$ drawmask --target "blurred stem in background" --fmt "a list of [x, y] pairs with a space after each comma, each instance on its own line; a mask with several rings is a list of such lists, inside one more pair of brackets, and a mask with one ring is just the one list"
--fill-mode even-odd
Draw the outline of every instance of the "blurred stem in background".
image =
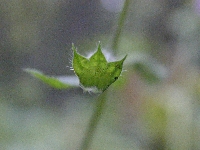
[[130, 1], [132, 0], [125, 0], [123, 8], [120, 14], [119, 19], [117, 24], [117, 28], [114, 34], [114, 35], [112, 43], [111, 48], [116, 55], [116, 52], [118, 48], [119, 41], [122, 29], [127, 15], [128, 9], [129, 4], [130, 6]]
[[[97, 101], [94, 112], [89, 122], [89, 124], [88, 126], [80, 148], [80, 150], [88, 150], [92, 142], [93, 137], [97, 127], [99, 121], [103, 111], [105, 107], [106, 101], [106, 93], [108, 92], [104, 91], [101, 95], [98, 96]], [[117, 28], [114, 35], [112, 43], [111, 48], [116, 55], [116, 51], [118, 48], [119, 41], [122, 30], [127, 14], [128, 10], [128, 6], [130, 5], [130, 1], [132, 0], [125, 0], [124, 3], [124, 5], [119, 17], [118, 23], [117, 24]]]

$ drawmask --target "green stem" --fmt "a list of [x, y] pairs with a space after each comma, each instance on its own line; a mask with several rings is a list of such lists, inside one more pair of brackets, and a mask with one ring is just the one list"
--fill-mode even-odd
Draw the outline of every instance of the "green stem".
[[114, 52], [116, 52], [116, 51], [118, 48], [119, 40], [121, 33], [125, 20], [125, 19], [127, 15], [128, 10], [128, 6], [130, 5], [131, 0], [125, 0], [123, 8], [120, 14], [120, 16], [117, 24], [117, 28], [115, 32], [111, 47]]
[[[92, 142], [93, 137], [97, 127], [99, 121], [103, 111], [105, 109], [106, 99], [106, 91], [105, 91], [98, 97], [97, 102], [94, 113], [93, 114], [90, 120], [89, 124], [87, 128], [86, 133], [82, 142], [82, 144], [80, 150], [88, 150]], [[118, 47], [119, 40], [121, 33], [125, 20], [125, 19], [127, 15], [128, 7], [130, 5], [130, 1], [132, 0], [125, 0], [124, 5], [119, 18], [116, 31], [113, 40], [112, 46], [111, 48], [115, 53]]]
[[95, 110], [91, 118], [83, 140], [80, 150], [88, 150], [90, 145], [91, 145], [91, 142], [93, 138], [94, 132], [95, 132], [99, 121], [106, 103], [106, 92], [103, 93], [98, 97]]

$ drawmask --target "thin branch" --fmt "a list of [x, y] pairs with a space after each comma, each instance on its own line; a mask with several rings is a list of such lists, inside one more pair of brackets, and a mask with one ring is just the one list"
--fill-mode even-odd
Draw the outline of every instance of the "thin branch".
[[90, 145], [91, 145], [91, 142], [93, 138], [93, 136], [95, 132], [99, 121], [106, 103], [106, 92], [104, 92], [98, 97], [96, 105], [95, 110], [90, 120], [89, 124], [87, 128], [86, 133], [83, 140], [80, 150], [88, 150]]
[[116, 53], [116, 52], [118, 48], [119, 41], [123, 26], [124, 26], [124, 24], [127, 14], [128, 10], [128, 6], [130, 5], [131, 0], [125, 0], [123, 8], [120, 14], [120, 16], [117, 24], [117, 28], [115, 32], [111, 47], [114, 52]]
[[[80, 150], [88, 150], [92, 142], [93, 137], [96, 130], [97, 126], [99, 122], [104, 109], [105, 109], [106, 99], [106, 91], [105, 91], [98, 97], [97, 102], [94, 113], [93, 114], [90, 120], [89, 124], [87, 128], [86, 133], [83, 140], [81, 145]], [[130, 4], [130, 0], [125, 0], [124, 5], [119, 18], [116, 31], [114, 35], [113, 42], [111, 47], [115, 54], [118, 47], [119, 40], [121, 33], [125, 21], [126, 15], [127, 17], [128, 7]]]

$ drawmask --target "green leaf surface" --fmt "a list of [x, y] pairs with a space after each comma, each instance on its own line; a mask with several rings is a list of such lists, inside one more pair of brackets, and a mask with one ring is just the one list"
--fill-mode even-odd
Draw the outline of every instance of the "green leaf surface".
[[46, 75], [39, 71], [35, 69], [30, 69], [28, 68], [23, 70], [28, 73], [38, 79], [52, 87], [58, 89], [65, 89], [73, 87], [78, 86], [77, 81], [76, 83], [76, 79], [77, 78], [71, 78], [73, 77], [69, 78], [71, 81], [73, 81], [73, 79], [75, 80], [75, 82], [70, 82], [65, 80], [69, 79], [66, 77], [56, 77], [58, 78], [54, 77], [51, 77]]
[[77, 51], [73, 44], [72, 47], [72, 49], [74, 53], [73, 61], [72, 65], [75, 73], [78, 77], [79, 78], [81, 87], [86, 90], [90, 90], [90, 88], [92, 92], [95, 92], [100, 93], [104, 91], [113, 83], [117, 80], [120, 75], [122, 71], [123, 63], [127, 56], [126, 56], [122, 59], [118, 61], [112, 62], [108, 62], [102, 52], [100, 42], [97, 49], [97, 50], [89, 59], [77, 53]]

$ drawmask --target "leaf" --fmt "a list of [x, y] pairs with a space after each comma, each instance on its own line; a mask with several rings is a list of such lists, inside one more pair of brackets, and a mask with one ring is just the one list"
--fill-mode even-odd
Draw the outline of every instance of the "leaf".
[[107, 61], [103, 53], [102, 52], [100, 43], [99, 43], [97, 51], [88, 59], [85, 57], [77, 53], [77, 51], [73, 44], [72, 47], [72, 49], [74, 53], [74, 55], [72, 65], [75, 73], [78, 77], [80, 82], [81, 87], [86, 90], [90, 90], [93, 92], [97, 92], [97, 93], [105, 91], [109, 86], [117, 80], [121, 73], [124, 60], [126, 59], [127, 55], [122, 59], [118, 61], [112, 62], [107, 62]]
[[[57, 77], [52, 77], [45, 75], [41, 72], [35, 69], [32, 69], [28, 68], [23, 70], [28, 73], [38, 79], [39, 79], [50, 86], [57, 89], [65, 89], [73, 87], [78, 86], [77, 82], [77, 78], [75, 76], [71, 77], [61, 77], [55, 78]], [[74, 82], [72, 82], [72, 79], [76, 81]]]
[[160, 81], [160, 79], [158, 75], [156, 73], [151, 66], [147, 65], [148, 64], [141, 63], [137, 62], [139, 63], [135, 63], [133, 67], [134, 67], [134, 68], [140, 75], [143, 79], [149, 83], [155, 83], [159, 81]]
[[150, 84], [153, 84], [161, 81], [162, 80], [167, 78], [168, 76], [168, 71], [166, 67], [160, 63], [155, 59], [150, 56], [149, 54], [141, 52], [134, 52], [130, 54], [129, 59], [127, 59], [126, 64], [140, 75], [143, 80]]

